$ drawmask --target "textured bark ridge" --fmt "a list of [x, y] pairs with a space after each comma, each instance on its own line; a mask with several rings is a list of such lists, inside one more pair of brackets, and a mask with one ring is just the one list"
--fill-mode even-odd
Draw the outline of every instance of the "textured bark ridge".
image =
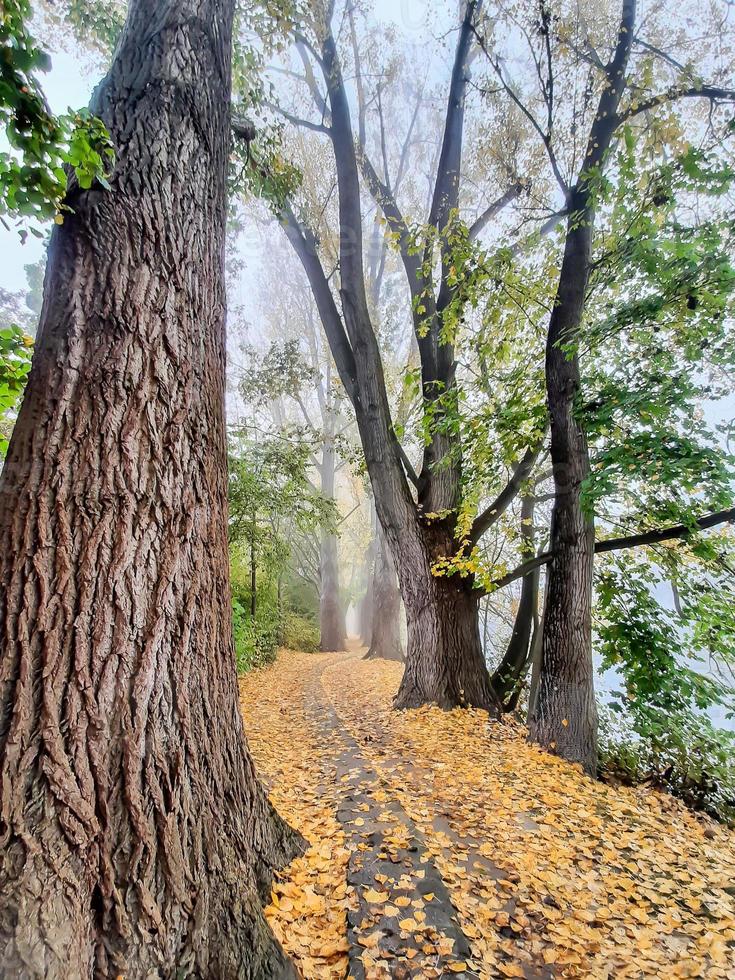
[[404, 661], [400, 633], [400, 620], [401, 598], [394, 564], [384, 535], [379, 528], [377, 534], [377, 545], [372, 584], [373, 617], [369, 647], [365, 659], [379, 658], [400, 661]]
[[[500, 714], [498, 699], [492, 687], [486, 665], [480, 637], [477, 595], [473, 591], [471, 584], [452, 578], [437, 577], [432, 574], [432, 560], [408, 540], [400, 555], [399, 574], [406, 611], [408, 632], [405, 672], [394, 703], [397, 708], [414, 708], [426, 703], [435, 703], [446, 710], [458, 706], [473, 706], [487, 709], [496, 716]], [[440, 532], [432, 534], [435, 557], [447, 554], [446, 536]]]
[[587, 222], [574, 225], [568, 233], [556, 304], [551, 317], [546, 356], [546, 373], [551, 432], [551, 455], [554, 473], [555, 493], [551, 531], [552, 560], [548, 568], [548, 586], [544, 619], [540, 677], [536, 702], [529, 723], [531, 737], [573, 762], [579, 762], [593, 775], [597, 756], [596, 738], [597, 726], [591, 641], [591, 608], [594, 550], [594, 519], [582, 507], [581, 488], [590, 471], [586, 436], [574, 410], [581, 382], [578, 355], [565, 349], [563, 344], [576, 335], [582, 317], [591, 259], [591, 213], [586, 199], [577, 210], [589, 215]]
[[286, 863], [299, 847], [294, 834], [274, 813], [256, 779], [241, 729], [231, 634], [226, 532], [223, 251], [229, 119], [231, 0], [133, 0], [115, 61], [94, 102], [119, 148], [112, 190], [71, 191], [74, 212], [53, 235], [39, 336], [31, 377], [0, 484], [0, 976], [25, 978], [152, 977], [261, 978], [293, 975], [260, 914], [273, 867]]

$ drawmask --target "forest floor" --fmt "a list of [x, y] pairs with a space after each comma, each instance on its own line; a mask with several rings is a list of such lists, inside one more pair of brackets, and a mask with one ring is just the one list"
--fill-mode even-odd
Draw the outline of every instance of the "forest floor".
[[585, 778], [580, 770], [529, 745], [520, 726], [494, 723], [476, 710], [394, 712], [390, 706], [403, 668], [393, 662], [361, 660], [361, 650], [340, 654], [309, 654], [281, 651], [276, 663], [241, 680], [241, 700], [250, 748], [276, 808], [309, 841], [308, 851], [277, 876], [266, 915], [275, 933], [305, 978], [510, 977], [543, 978], [735, 977], [735, 833], [689, 813], [675, 799], [649, 789], [612, 788]]

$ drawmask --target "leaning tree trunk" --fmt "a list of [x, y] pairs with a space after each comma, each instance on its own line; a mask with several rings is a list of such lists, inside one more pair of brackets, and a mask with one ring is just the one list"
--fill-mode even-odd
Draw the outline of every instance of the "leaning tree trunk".
[[40, 328], [31, 376], [0, 483], [0, 976], [28, 978], [151, 977], [256, 978], [294, 975], [261, 916], [273, 867], [282, 865], [298, 850], [295, 836], [273, 811], [256, 779], [242, 734], [231, 632], [226, 525], [223, 259], [229, 131], [231, 0], [131, 0], [126, 25], [110, 72], [92, 106], [107, 123], [119, 153], [111, 190], [71, 191], [73, 211], [52, 237]]
[[557, 297], [550, 324], [546, 355], [547, 392], [551, 426], [551, 453], [555, 490], [550, 546], [552, 557], [547, 569], [548, 578], [538, 691], [530, 722], [531, 738], [594, 774], [597, 755], [597, 721], [591, 643], [591, 607], [594, 549], [594, 524], [592, 516], [584, 509], [581, 495], [582, 485], [589, 474], [589, 457], [586, 436], [576, 414], [580, 380], [579, 358], [574, 346], [582, 319], [591, 258], [592, 212], [586, 197], [572, 208]]
[[[515, 710], [529, 663], [529, 649], [533, 630], [538, 617], [538, 597], [540, 569], [536, 568], [523, 578], [520, 598], [512, 633], [503, 657], [491, 679], [493, 686], [506, 712]], [[526, 496], [522, 499], [520, 536], [521, 542], [521, 559], [524, 561], [532, 557], [534, 552], [534, 536], [533, 521], [535, 505], [533, 497]]]
[[400, 633], [401, 598], [394, 564], [383, 532], [378, 530], [376, 554], [373, 579], [373, 619], [370, 645], [365, 659], [380, 658], [388, 660], [403, 661], [403, 654]]

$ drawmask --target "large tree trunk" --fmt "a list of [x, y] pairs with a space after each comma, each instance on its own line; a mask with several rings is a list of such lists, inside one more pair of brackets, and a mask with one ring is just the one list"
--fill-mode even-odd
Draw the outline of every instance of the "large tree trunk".
[[555, 490], [551, 527], [550, 550], [553, 556], [547, 570], [548, 584], [544, 618], [540, 676], [535, 706], [530, 718], [530, 736], [535, 740], [592, 773], [596, 770], [597, 717], [591, 644], [591, 605], [594, 550], [594, 520], [583, 507], [581, 489], [590, 469], [587, 439], [575, 412], [581, 382], [578, 355], [574, 346], [583, 313], [591, 259], [592, 235], [592, 211], [586, 194], [572, 206], [556, 304], [551, 317], [546, 354], [546, 376], [551, 429], [551, 453]]
[[377, 539], [377, 548], [374, 566], [373, 585], [373, 616], [371, 640], [365, 659], [378, 658], [390, 660], [404, 661], [400, 633], [401, 598], [394, 564], [384, 534], [379, 529]]
[[[410, 708], [433, 702], [446, 709], [458, 706], [474, 706], [488, 709], [495, 715], [499, 714], [499, 704], [491, 685], [482, 648], [479, 626], [479, 600], [469, 580], [439, 577], [432, 574], [432, 559], [411, 534], [403, 533], [403, 548], [394, 548], [401, 585], [401, 592], [406, 610], [408, 632], [405, 671], [395, 701], [396, 708]], [[430, 535], [436, 557], [447, 553], [443, 534], [434, 532]]]
[[74, 212], [52, 236], [41, 323], [30, 381], [0, 482], [0, 976], [30, 978], [148, 977], [257, 978], [293, 975], [261, 916], [273, 867], [286, 863], [298, 848], [295, 836], [270, 807], [247, 753], [239, 710], [230, 618], [226, 522], [223, 257], [228, 149], [232, 0], [131, 0], [128, 18], [109, 76], [98, 91], [93, 109], [105, 119], [119, 152], [111, 190], [72, 191]]

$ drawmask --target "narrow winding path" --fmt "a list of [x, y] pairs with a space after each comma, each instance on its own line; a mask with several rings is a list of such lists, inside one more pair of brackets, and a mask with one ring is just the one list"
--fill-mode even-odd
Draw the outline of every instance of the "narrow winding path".
[[311, 848], [277, 878], [267, 915], [274, 930], [304, 978], [371, 980], [414, 977], [555, 978], [681, 977], [735, 978], [735, 904], [731, 886], [735, 869], [735, 837], [724, 828], [697, 820], [670, 799], [649, 791], [614, 790], [586, 779], [580, 771], [527, 745], [521, 729], [493, 723], [480, 711], [443, 712], [435, 709], [396, 713], [390, 705], [402, 668], [383, 661], [362, 661], [360, 649], [345, 653], [304, 655], [283, 650], [276, 665], [242, 679], [242, 700], [246, 729], [256, 763], [277, 807], [308, 839]]

